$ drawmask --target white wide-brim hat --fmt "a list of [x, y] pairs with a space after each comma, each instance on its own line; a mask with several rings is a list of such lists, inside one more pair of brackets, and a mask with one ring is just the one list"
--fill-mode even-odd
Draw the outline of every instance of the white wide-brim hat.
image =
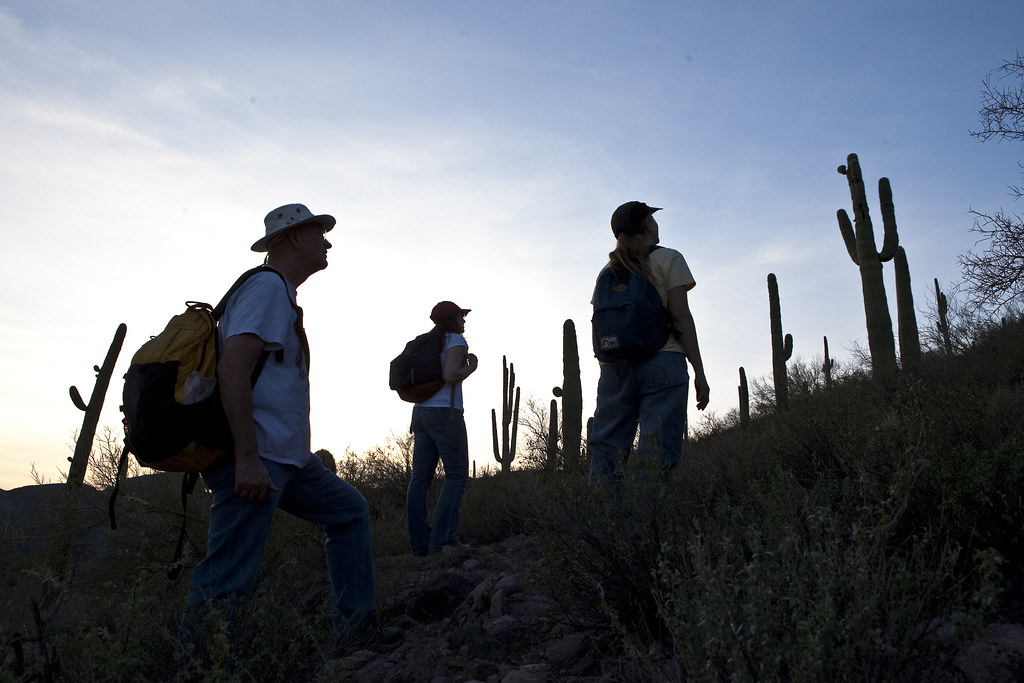
[[264, 252], [268, 250], [272, 237], [280, 232], [309, 223], [319, 223], [325, 232], [329, 231], [336, 225], [336, 220], [333, 216], [325, 214], [321, 215], [315, 215], [303, 204], [290, 204], [279, 207], [268, 213], [264, 220], [266, 232], [264, 236], [251, 245], [251, 250], [255, 252]]

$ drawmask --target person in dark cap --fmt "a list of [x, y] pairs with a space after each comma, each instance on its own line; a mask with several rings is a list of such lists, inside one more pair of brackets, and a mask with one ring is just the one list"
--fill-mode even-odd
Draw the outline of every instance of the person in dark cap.
[[[442, 373], [445, 385], [429, 398], [413, 406], [412, 429], [414, 436], [412, 471], [407, 494], [407, 513], [411, 552], [419, 557], [438, 551], [445, 547], [460, 545], [456, 534], [461, 504], [468, 479], [468, 442], [463, 407], [462, 382], [478, 368], [477, 356], [468, 352], [468, 344], [464, 336], [466, 315], [471, 312], [450, 301], [441, 301], [433, 307], [430, 316], [437, 332], [442, 335]], [[445, 480], [431, 523], [427, 514], [427, 497], [439, 460], [443, 464]]]
[[693, 369], [697, 408], [703, 410], [709, 402], [709, 389], [702, 362], [695, 325], [688, 303], [688, 293], [696, 284], [682, 253], [659, 245], [659, 227], [653, 214], [662, 209], [637, 201], [621, 204], [612, 214], [611, 225], [617, 244], [605, 268], [623, 274], [634, 273], [652, 282], [669, 314], [671, 329], [667, 342], [651, 356], [637, 362], [601, 363], [596, 409], [592, 432], [588, 443], [591, 456], [590, 485], [616, 485], [617, 473], [629, 458], [639, 426], [639, 460], [652, 466], [657, 462], [665, 473], [680, 462], [686, 424], [688, 385], [687, 360]]
[[[382, 630], [373, 618], [374, 591], [369, 509], [367, 501], [357, 490], [328, 470], [310, 448], [309, 351], [296, 301], [297, 289], [310, 275], [326, 268], [330, 243], [325, 236], [337, 223], [332, 215], [315, 215], [300, 203], [276, 208], [265, 216], [265, 234], [252, 245], [252, 251], [266, 253], [265, 263], [278, 272], [262, 272], [250, 277], [231, 298], [218, 325], [220, 351], [217, 368], [219, 391], [233, 439], [233, 453], [201, 473], [205, 484], [213, 492], [206, 557], [195, 567], [188, 593], [189, 608], [182, 623], [183, 639], [199, 644], [202, 640], [190, 637], [204, 618], [207, 602], [225, 598], [233, 608], [236, 597], [252, 591], [277, 509], [318, 524], [324, 529], [327, 565], [332, 589], [333, 624], [340, 643], [356, 638], [381, 644], [382, 649], [397, 647], [402, 637], [400, 630]], [[262, 355], [266, 360], [255, 384], [251, 378]]]

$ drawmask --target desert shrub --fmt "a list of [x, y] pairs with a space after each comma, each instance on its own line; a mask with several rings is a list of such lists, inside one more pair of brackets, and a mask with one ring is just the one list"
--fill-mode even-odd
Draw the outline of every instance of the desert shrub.
[[673, 676], [686, 680], [911, 680], [929, 677], [949, 664], [950, 655], [984, 623], [1020, 601], [1023, 513], [1018, 491], [1024, 486], [1021, 327], [1011, 320], [976, 336], [972, 356], [953, 358], [904, 378], [894, 392], [882, 393], [865, 372], [855, 369], [835, 377], [831, 391], [816, 383], [813, 372], [798, 370], [788, 412], [759, 411], [746, 429], [707, 420], [688, 443], [685, 459], [666, 485], [649, 484], [638, 490], [627, 471], [619, 500], [568, 483], [544, 516], [545, 544], [554, 562], [547, 580], [573, 618], [615, 634], [624, 649], [650, 676], [665, 677], [665, 660], [673, 661]]

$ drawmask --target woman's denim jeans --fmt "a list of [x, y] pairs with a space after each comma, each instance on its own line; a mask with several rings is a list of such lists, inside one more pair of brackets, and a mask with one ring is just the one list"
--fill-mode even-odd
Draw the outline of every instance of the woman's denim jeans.
[[[425, 554], [442, 546], [459, 544], [455, 533], [459, 520], [459, 512], [468, 478], [468, 442], [463, 412], [445, 407], [417, 407], [413, 409], [412, 422], [414, 437], [412, 472], [407, 494], [407, 512], [411, 551], [415, 554]], [[435, 510], [432, 526], [427, 517], [427, 498], [439, 459], [444, 465], [445, 481]]]
[[195, 568], [188, 596], [191, 606], [198, 607], [208, 600], [250, 593], [253, 589], [258, 568], [268, 540], [273, 519], [277, 508], [302, 519], [321, 525], [326, 533], [325, 549], [332, 591], [335, 629], [342, 637], [354, 632], [370, 617], [374, 599], [371, 540], [368, 502], [357, 490], [326, 469], [318, 459], [312, 457], [305, 467], [283, 464], [260, 458], [278, 490], [268, 492], [264, 502], [244, 501], [234, 490], [234, 461], [229, 458], [203, 473], [204, 484], [213, 492], [213, 503], [211, 508], [207, 555]]
[[601, 482], [616, 487], [616, 471], [624, 466], [631, 453], [638, 426], [640, 432], [637, 457], [641, 468], [654, 467], [664, 471], [677, 465], [681, 457], [685, 432], [688, 385], [687, 359], [683, 353], [663, 351], [642, 363], [621, 368], [613, 365], [602, 365], [598, 386], [597, 404], [589, 447], [591, 463], [589, 484], [593, 486]]

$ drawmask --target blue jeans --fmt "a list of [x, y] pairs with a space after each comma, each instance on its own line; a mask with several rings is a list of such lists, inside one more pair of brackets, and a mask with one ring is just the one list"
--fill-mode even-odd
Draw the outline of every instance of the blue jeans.
[[342, 637], [354, 633], [371, 615], [374, 597], [369, 511], [368, 503], [357, 490], [326, 469], [318, 459], [312, 458], [304, 468], [261, 459], [278, 490], [269, 492], [263, 502], [244, 501], [234, 490], [234, 459], [227, 458], [202, 474], [205, 484], [213, 493], [206, 558], [195, 567], [188, 595], [189, 603], [196, 608], [208, 600], [250, 593], [254, 587], [257, 571], [269, 537], [272, 522], [277, 508], [302, 519], [321, 525], [326, 533], [325, 547], [334, 608], [334, 627]]
[[589, 447], [591, 462], [589, 482], [592, 487], [601, 482], [616, 487], [616, 471], [623, 468], [630, 455], [639, 425], [640, 434], [637, 457], [643, 469], [656, 463], [663, 471], [677, 465], [681, 457], [686, 426], [686, 414], [688, 387], [688, 370], [685, 354], [663, 350], [644, 362], [623, 368], [611, 365], [602, 365], [598, 386], [597, 404]]
[[[411, 551], [415, 554], [425, 554], [429, 550], [459, 543], [455, 533], [459, 520], [459, 512], [468, 478], [468, 443], [463, 411], [452, 411], [445, 407], [417, 407], [413, 409], [412, 422], [414, 437], [412, 472], [407, 494], [407, 512]], [[444, 464], [445, 481], [435, 510], [432, 526], [427, 517], [427, 497], [439, 460]]]

